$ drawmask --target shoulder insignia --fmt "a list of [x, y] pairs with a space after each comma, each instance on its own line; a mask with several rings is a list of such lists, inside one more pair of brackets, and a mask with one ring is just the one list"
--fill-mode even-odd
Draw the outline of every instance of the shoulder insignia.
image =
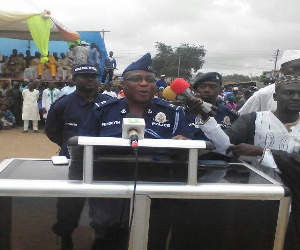
[[162, 100], [156, 100], [159, 98], [155, 98], [154, 101], [155, 103], [162, 106], [167, 107], [173, 110], [179, 110], [184, 108], [180, 106], [178, 106], [173, 104], [168, 101]]
[[111, 99], [105, 100], [98, 103], [95, 103], [97, 109], [110, 105], [110, 104], [118, 102], [120, 99], [112, 98]]

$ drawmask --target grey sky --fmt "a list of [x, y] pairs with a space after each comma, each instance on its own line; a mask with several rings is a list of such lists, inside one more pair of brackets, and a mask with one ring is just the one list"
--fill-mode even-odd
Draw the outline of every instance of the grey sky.
[[300, 23], [300, 17], [299, 13], [300, 2], [296, 0], [216, 0], [111, 0], [88, 1], [35, 0], [30, 1], [41, 8], [50, 10], [53, 17], [74, 30], [81, 31], [95, 31], [104, 29], [111, 31], [105, 34], [105, 42], [108, 50], [113, 50], [117, 61], [120, 72], [131, 62], [148, 52], [155, 54], [155, 42], [159, 41], [175, 47], [185, 42], [190, 44], [203, 45], [207, 52], [202, 72], [217, 71], [223, 74], [241, 73], [249, 75], [260, 75], [263, 70], [270, 70], [274, 68], [274, 55], [277, 49], [283, 51], [287, 49], [298, 49], [300, 37], [299, 29]]

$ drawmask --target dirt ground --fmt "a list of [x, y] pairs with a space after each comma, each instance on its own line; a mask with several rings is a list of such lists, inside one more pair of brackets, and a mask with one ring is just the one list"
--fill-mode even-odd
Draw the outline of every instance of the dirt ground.
[[57, 145], [51, 142], [44, 133], [42, 129], [39, 130], [39, 133], [33, 133], [33, 130], [31, 130], [27, 133], [22, 133], [23, 129], [22, 127], [18, 127], [10, 130], [0, 130], [0, 162], [6, 158], [51, 158], [51, 156], [56, 155], [59, 149]]

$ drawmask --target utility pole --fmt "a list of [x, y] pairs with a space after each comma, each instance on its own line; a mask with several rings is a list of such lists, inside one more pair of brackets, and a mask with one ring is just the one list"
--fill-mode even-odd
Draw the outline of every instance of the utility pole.
[[277, 67], [277, 62], [280, 50], [278, 49], [277, 49], [275, 57], [275, 61], [274, 72], [275, 74]]
[[103, 34], [102, 35], [103, 41], [104, 41], [105, 32], [111, 32], [103, 29], [101, 29], [103, 30], [99, 32]]
[[180, 76], [180, 59], [181, 59], [179, 54], [178, 68], [178, 79]]
[[276, 77], [277, 63], [280, 50], [278, 49], [277, 48], [274, 62], [274, 68], [272, 76], [275, 80]]

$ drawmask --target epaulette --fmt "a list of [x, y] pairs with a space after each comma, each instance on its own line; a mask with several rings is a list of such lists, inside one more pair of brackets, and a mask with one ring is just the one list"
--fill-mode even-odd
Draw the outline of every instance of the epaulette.
[[183, 108], [183, 107], [176, 105], [173, 104], [168, 101], [163, 100], [159, 98], [154, 98], [154, 102], [159, 105], [170, 108], [170, 109], [177, 110], [182, 110]]
[[107, 100], [102, 101], [99, 103], [95, 103], [96, 109], [99, 109], [106, 106], [110, 105], [110, 104], [118, 102], [118, 101], [122, 99], [112, 98]]
[[232, 114], [237, 116], [238, 118], [240, 115], [240, 113], [234, 109], [228, 109], [228, 111]]

